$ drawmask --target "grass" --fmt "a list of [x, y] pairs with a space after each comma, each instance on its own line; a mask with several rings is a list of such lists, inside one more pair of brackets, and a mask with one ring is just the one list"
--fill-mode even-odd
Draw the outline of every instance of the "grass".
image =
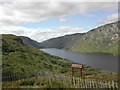
[[[42, 76], [38, 78], [35, 77], [31, 78], [24, 79], [15, 81], [7, 82], [3, 82], [3, 88], [76, 88], [79, 86], [75, 86], [71, 84], [71, 82], [72, 78], [60, 78], [60, 75], [62, 74], [52, 74], [54, 75], [49, 74], [46, 78], [46, 76]], [[95, 77], [92, 77], [89, 75], [84, 74], [82, 78], [86, 77], [87, 78], [92, 79], [90, 78], [97, 80], [106, 81], [115, 80], [113, 81], [117, 82], [116, 79], [118, 79], [117, 76], [117, 74], [115, 73], [103, 71], [100, 71], [102, 72], [96, 75], [93, 76]], [[68, 73], [64, 74], [63, 75], [67, 76], [70, 74]], [[75, 77], [78, 77], [78, 74], [77, 71]], [[92, 73], [91, 75], [93, 75]]]
[[[29, 77], [27, 78], [15, 81], [13, 81], [3, 82], [3, 88], [74, 88], [74, 86], [71, 86], [71, 84], [69, 80], [70, 79], [62, 79], [58, 77], [61, 75], [61, 73], [52, 73], [54, 74], [49, 73], [48, 74], [40, 76], [40, 78], [38, 77], [33, 77], [29, 78]], [[83, 73], [83, 74], [82, 78], [86, 78], [93, 79], [101, 81], [111, 81], [118, 82], [118, 74], [113, 72], [105, 71], [98, 69], [93, 68], [88, 66], [84, 66]], [[75, 69], [75, 77], [81, 77], [80, 74], [80, 73], [79, 69]], [[68, 73], [64, 73], [63, 75], [67, 76], [72, 75], [71, 72], [66, 72]], [[49, 80], [53, 78], [55, 78], [55, 75], [57, 78], [58, 76], [57, 80], [53, 79], [55, 80], [52, 80], [51, 85]]]
[[[6, 35], [2, 35], [2, 62], [3, 76], [6, 76], [4, 77], [14, 74], [19, 74], [23, 75], [28, 74], [31, 76], [34, 76], [34, 72], [37, 71], [44, 70], [42, 71], [57, 72], [62, 73], [70, 71], [70, 68], [69, 67], [73, 62], [67, 60], [45, 53], [42, 51], [31, 46], [25, 45], [20, 38], [20, 37], [13, 35], [10, 34]], [[66, 71], [65, 69], [66, 67]]]

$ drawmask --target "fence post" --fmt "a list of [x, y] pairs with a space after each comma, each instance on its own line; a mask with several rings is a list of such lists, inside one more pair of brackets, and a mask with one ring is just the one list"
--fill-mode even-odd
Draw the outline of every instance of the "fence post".
[[73, 84], [75, 87], [75, 77], [73, 75]]
[[79, 88], [80, 87], [79, 76], [77, 79], [77, 87]]
[[100, 88], [104, 88], [103, 87], [105, 88], [105, 83], [100, 81], [99, 80], [100, 86]]
[[83, 82], [82, 78], [80, 78], [81, 88], [83, 88], [83, 86], [84, 82]]
[[70, 76], [70, 83], [71, 87], [73, 84], [72, 80], [72, 76]]
[[118, 83], [115, 83], [115, 87], [118, 88]]
[[108, 82], [105, 82], [105, 87], [108, 88]]
[[85, 88], [87, 88], [86, 79], [86, 77], [84, 81]]
[[8, 75], [9, 81], [11, 81], [11, 77], [9, 76]]
[[80, 77], [79, 76], [80, 85], [80, 89], [82, 86], [82, 82]]
[[111, 88], [111, 82], [109, 80], [108, 84], [108, 88]]
[[92, 79], [93, 85], [93, 89], [95, 87], [95, 83]]
[[112, 81], [112, 86], [114, 89], [114, 81]]

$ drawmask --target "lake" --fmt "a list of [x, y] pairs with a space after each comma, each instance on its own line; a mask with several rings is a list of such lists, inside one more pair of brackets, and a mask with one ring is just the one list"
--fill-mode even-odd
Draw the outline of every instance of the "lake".
[[118, 72], [118, 55], [109, 54], [105, 53], [82, 53], [70, 51], [64, 50], [53, 48], [47, 48], [45, 49], [39, 49], [41, 50], [52, 55], [60, 57], [64, 59], [67, 59], [78, 63], [83, 64], [97, 68], [99, 68], [103, 70], [115, 72]]

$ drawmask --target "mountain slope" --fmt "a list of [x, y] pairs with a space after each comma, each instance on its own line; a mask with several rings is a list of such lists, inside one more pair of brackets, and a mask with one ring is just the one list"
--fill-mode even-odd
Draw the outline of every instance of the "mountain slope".
[[79, 37], [80, 39], [83, 34], [84, 36], [84, 33], [78, 34], [80, 33], [76, 34], [68, 35], [60, 37], [47, 40], [41, 43], [41, 45], [45, 48], [57, 48], [61, 49], [67, 46], [73, 46], [71, 45], [72, 43], [72, 42], [76, 41]]
[[24, 36], [20, 36], [20, 37], [22, 40], [24, 44], [34, 46], [32, 47], [39, 48], [37, 49], [43, 48], [40, 43], [36, 41]]
[[62, 73], [66, 72], [70, 70], [69, 65], [73, 62], [65, 60], [64, 60], [60, 58], [53, 56], [43, 52], [44, 51], [42, 51], [31, 46], [29, 46], [23, 43], [23, 42], [20, 38], [20, 37], [13, 35], [10, 34], [6, 35], [2, 35], [2, 65], [2, 70], [3, 76], [8, 76], [12, 74], [16, 74], [17, 72], [17, 74], [26, 75], [24, 74], [34, 75], [34, 73], [37, 69], [38, 70], [53, 72], [57, 72], [55, 71]]
[[74, 43], [73, 47], [72, 48], [70, 47], [69, 46], [70, 50], [74, 51], [85, 52], [96, 52], [111, 53], [118, 54], [118, 43], [119, 39], [118, 34], [119, 34], [118, 29], [118, 23], [120, 22], [116, 22], [114, 23], [108, 24], [97, 28], [92, 30], [88, 32], [75, 42]]
[[[118, 51], [118, 43], [119, 39], [118, 35], [119, 37], [118, 26], [119, 22], [115, 22], [113, 23], [107, 24], [99, 27], [88, 32], [84, 34], [80, 34], [80, 33], [76, 35], [75, 34], [71, 35], [69, 35], [69, 37], [67, 39], [65, 38], [66, 36], [61, 37], [48, 40], [41, 43], [44, 47], [48, 48], [51, 47], [51, 42], [52, 44], [52, 48], [59, 48], [61, 47], [56, 45], [60, 45], [62, 46], [61, 49], [65, 49], [79, 52], [84, 52], [91, 53], [96, 52], [111, 53], [116, 54], [120, 53]], [[62, 44], [61, 42], [62, 40]]]

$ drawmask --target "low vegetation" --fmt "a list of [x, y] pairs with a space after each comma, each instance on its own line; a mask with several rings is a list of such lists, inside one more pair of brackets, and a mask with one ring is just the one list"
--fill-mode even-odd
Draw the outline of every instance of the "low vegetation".
[[2, 35], [2, 62], [3, 72], [3, 76], [7, 76], [13, 74], [17, 74], [15, 73], [23, 75], [24, 74], [28, 74], [33, 75], [34, 70], [35, 71], [42, 70], [47, 71], [54, 72], [58, 71], [57, 72], [65, 73], [64, 72], [70, 71], [70, 68], [69, 67], [72, 62], [55, 56], [50, 55], [31, 46], [25, 45], [19, 37], [14, 35]]
[[[111, 79], [113, 76], [110, 78], [111, 77], [107, 78], [105, 78], [108, 80], [104, 80], [106, 79], [104, 78], [102, 80], [95, 78], [91, 77], [87, 77], [83, 76], [82, 77], [74, 75], [76, 76], [74, 77], [73, 77], [70, 75], [62, 74], [58, 73], [60, 74], [54, 74], [56, 73], [53, 74], [50, 73], [42, 75], [38, 77], [36, 77], [28, 78], [15, 81], [3, 82], [3, 88], [107, 88], [114, 87], [114, 88], [118, 87], [118, 84], [117, 83], [119, 82], [113, 81]], [[107, 77], [112, 75], [116, 75], [114, 74], [106, 73], [108, 74], [103, 74]], [[98, 76], [101, 76], [101, 72], [100, 75]]]

